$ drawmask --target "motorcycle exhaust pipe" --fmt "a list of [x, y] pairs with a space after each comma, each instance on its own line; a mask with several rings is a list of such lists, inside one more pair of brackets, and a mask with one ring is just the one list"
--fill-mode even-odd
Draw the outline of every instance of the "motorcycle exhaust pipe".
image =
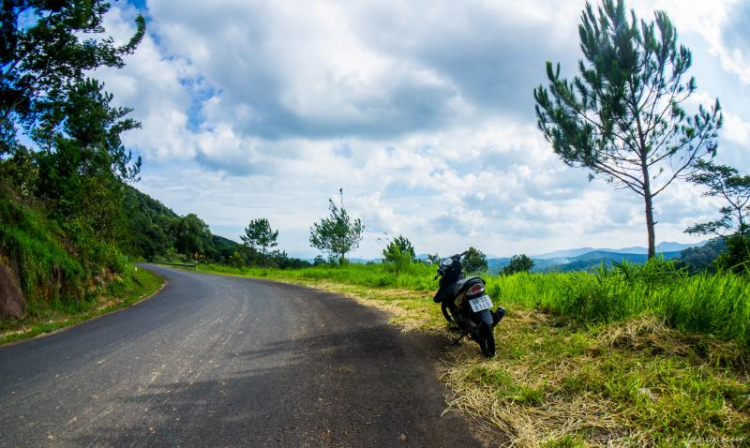
[[501, 306], [499, 306], [496, 311], [492, 314], [492, 325], [493, 327], [497, 326], [507, 313], [505, 309]]

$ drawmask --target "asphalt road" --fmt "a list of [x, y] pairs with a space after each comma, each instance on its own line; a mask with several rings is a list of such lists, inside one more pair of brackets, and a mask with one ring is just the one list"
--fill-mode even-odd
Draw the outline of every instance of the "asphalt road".
[[159, 294], [141, 304], [50, 336], [0, 348], [0, 446], [196, 446], [205, 447], [238, 446], [257, 447], [394, 446], [454, 447], [478, 446], [463, 418], [450, 412], [444, 416], [446, 389], [435, 377], [434, 362], [442, 343], [427, 336], [403, 336], [382, 314], [343, 297], [306, 288], [254, 280], [223, 277], [152, 267], [169, 282]]

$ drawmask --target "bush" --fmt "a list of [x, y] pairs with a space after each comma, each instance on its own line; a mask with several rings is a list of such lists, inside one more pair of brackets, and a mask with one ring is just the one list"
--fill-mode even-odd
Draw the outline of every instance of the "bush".
[[718, 269], [726, 270], [741, 274], [746, 274], [750, 273], [750, 233], [737, 233], [726, 238], [726, 251], [719, 255], [715, 262]]
[[522, 255], [513, 256], [510, 260], [509, 264], [503, 268], [502, 273], [504, 275], [510, 275], [519, 272], [530, 272], [534, 265], [534, 261], [530, 258], [524, 254], [520, 254]]

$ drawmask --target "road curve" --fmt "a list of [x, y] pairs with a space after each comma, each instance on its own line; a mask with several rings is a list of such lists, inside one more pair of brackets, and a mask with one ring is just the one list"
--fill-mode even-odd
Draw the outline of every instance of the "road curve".
[[450, 412], [442, 417], [447, 390], [436, 379], [433, 364], [440, 343], [428, 337], [405, 337], [379, 312], [342, 297], [307, 288], [262, 281], [209, 275], [150, 266], [152, 270], [165, 277], [169, 283], [159, 294], [144, 303], [50, 336], [0, 348], [0, 446], [127, 446], [364, 447], [375, 446], [454, 447], [481, 446], [470, 434], [466, 420]]

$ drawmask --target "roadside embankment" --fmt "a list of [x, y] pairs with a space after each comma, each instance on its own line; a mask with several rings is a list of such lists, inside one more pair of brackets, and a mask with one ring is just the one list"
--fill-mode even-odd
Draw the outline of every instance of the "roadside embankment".
[[11, 319], [0, 321], [0, 345], [18, 341], [66, 328], [114, 311], [133, 305], [157, 292], [164, 284], [164, 279], [157, 275], [145, 269], [136, 269], [132, 264], [127, 266], [124, 273], [113, 278], [108, 284], [89, 296], [89, 300], [81, 300], [74, 302], [65, 302], [60, 300], [52, 301], [45, 307], [36, 307], [34, 314], [28, 314], [19, 319]]

